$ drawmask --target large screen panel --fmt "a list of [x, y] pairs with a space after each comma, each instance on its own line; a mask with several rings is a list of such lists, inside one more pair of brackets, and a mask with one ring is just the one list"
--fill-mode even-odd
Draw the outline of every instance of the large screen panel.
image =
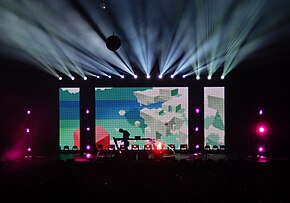
[[59, 88], [59, 145], [61, 149], [64, 149], [64, 146], [68, 146], [71, 150], [73, 146], [77, 146], [79, 150], [80, 148], [80, 88], [74, 88]]
[[218, 148], [222, 145], [225, 145], [225, 119], [224, 98], [225, 100], [224, 93], [224, 87], [204, 87], [204, 145], [209, 145], [211, 149], [215, 144]]
[[[119, 132], [119, 129], [127, 130], [130, 134], [129, 138], [139, 137], [142, 140], [135, 140], [129, 143], [129, 150], [133, 144], [139, 145], [139, 149], [144, 149], [144, 145], [147, 144], [143, 139], [149, 138], [163, 143], [165, 147], [171, 144], [175, 146], [175, 149], [180, 149], [180, 145], [188, 145], [188, 87], [108, 87], [106, 88], [95, 88], [95, 139], [96, 145], [101, 145], [106, 149], [108, 145], [115, 145], [113, 138], [122, 138], [123, 134]], [[121, 143], [117, 143], [118, 146], [123, 144]]]

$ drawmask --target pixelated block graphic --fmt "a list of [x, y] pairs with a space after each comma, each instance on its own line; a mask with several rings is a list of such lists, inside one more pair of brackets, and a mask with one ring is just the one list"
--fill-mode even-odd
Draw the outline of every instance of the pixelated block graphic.
[[110, 145], [110, 135], [101, 125], [97, 125], [99, 126], [96, 126], [95, 131], [95, 143], [96, 147], [98, 145], [102, 145], [104, 150], [107, 150], [109, 145]]
[[77, 146], [78, 149], [80, 149], [80, 129], [78, 129], [74, 131], [74, 145]]

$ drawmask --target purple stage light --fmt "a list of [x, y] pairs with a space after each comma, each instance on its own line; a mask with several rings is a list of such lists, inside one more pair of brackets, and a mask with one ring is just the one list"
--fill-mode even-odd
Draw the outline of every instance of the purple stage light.
[[259, 110], [259, 115], [262, 115], [263, 114], [263, 110]]
[[28, 128], [26, 128], [26, 133], [29, 133], [30, 131], [30, 129]]
[[89, 109], [86, 109], [86, 114], [89, 114]]
[[90, 150], [91, 146], [90, 148], [90, 145], [87, 145], [86, 148], [88, 150]]
[[258, 149], [259, 152], [264, 152], [265, 150], [263, 146], [259, 146]]
[[197, 107], [195, 110], [196, 113], [199, 113], [200, 111], [199, 107], [198, 109]]
[[199, 129], [198, 127], [195, 127], [195, 128], [196, 133]]
[[197, 149], [199, 149], [200, 147], [197, 143], [195, 147]]
[[30, 115], [31, 113], [31, 111], [29, 110], [27, 110], [27, 115]]
[[87, 127], [86, 130], [89, 131], [90, 131], [90, 127]]

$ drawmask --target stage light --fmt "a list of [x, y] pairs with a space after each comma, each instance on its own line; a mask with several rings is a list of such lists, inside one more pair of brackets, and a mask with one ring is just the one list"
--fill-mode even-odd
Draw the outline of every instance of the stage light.
[[195, 146], [196, 149], [199, 149], [200, 147], [197, 143]]
[[198, 74], [196, 77], [197, 80], [200, 80], [200, 76]]
[[115, 149], [115, 145], [109, 145], [108, 148], [108, 150], [113, 151]]
[[262, 115], [263, 114], [263, 110], [261, 110], [263, 109], [259, 110], [259, 115]]
[[27, 152], [31, 152], [32, 151], [31, 147], [28, 147], [27, 150]]
[[87, 127], [86, 130], [89, 131], [90, 131], [90, 127]]
[[258, 152], [263, 153], [265, 150], [266, 149], [262, 146], [259, 146], [258, 148]]
[[195, 127], [195, 128], [196, 133], [199, 129], [198, 127]]
[[158, 77], [160, 79], [163, 77], [161, 73]]
[[29, 133], [30, 131], [30, 129], [28, 128], [26, 128], [26, 133]]
[[75, 80], [75, 79], [72, 75], [71, 80]]
[[88, 150], [92, 149], [91, 148], [90, 145], [87, 145], [86, 148]]
[[207, 77], [208, 80], [211, 80], [211, 76], [209, 74]]
[[86, 109], [86, 114], [89, 114], [89, 109]]
[[149, 73], [148, 75], [147, 73], [146, 78], [149, 79], [150, 77]]
[[172, 75], [171, 74], [171, 78], [174, 78], [176, 76]]
[[187, 76], [186, 75], [182, 75], [182, 78], [186, 78]]
[[147, 150], [152, 150], [152, 145], [148, 144], [147, 144], [145, 146], [144, 144], [144, 149]]
[[196, 108], [195, 111], [197, 114], [201, 111], [200, 110], [199, 108]]
[[100, 8], [104, 10], [105, 8], [106, 10], [106, 4], [104, 0], [101, 0], [100, 4]]
[[136, 75], [132, 76], [136, 79], [139, 77]]
[[88, 153], [85, 155], [87, 159], [88, 159], [92, 158], [92, 154]]
[[111, 75], [106, 76], [109, 78], [111, 78]]
[[132, 150], [139, 150], [139, 145], [135, 144], [132, 145]]
[[27, 115], [30, 115], [31, 113], [31, 111], [29, 110], [27, 110]]
[[86, 80], [87, 80], [87, 77], [85, 75], [83, 79]]
[[223, 80], [225, 76], [223, 74], [221, 77], [222, 81]]
[[62, 77], [57, 78], [60, 80], [62, 80]]
[[257, 131], [259, 135], [264, 135], [265, 134], [267, 130], [265, 125], [264, 124], [260, 124], [259, 126], [258, 124]]
[[123, 79], [124, 77], [124, 75], [119, 76]]
[[106, 39], [106, 45], [108, 49], [112, 51], [116, 51], [120, 48], [121, 44], [121, 41], [119, 37], [114, 35], [114, 34], [110, 36]]
[[180, 146], [180, 150], [187, 150], [187, 144], [181, 144]]
[[100, 78], [99, 74], [98, 76], [97, 74], [96, 78]]

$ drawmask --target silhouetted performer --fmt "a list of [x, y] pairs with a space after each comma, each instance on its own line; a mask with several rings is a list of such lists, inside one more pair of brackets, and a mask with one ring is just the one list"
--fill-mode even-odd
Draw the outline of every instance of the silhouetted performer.
[[130, 134], [127, 130], [119, 129], [119, 132], [123, 134], [123, 140], [125, 148], [128, 149], [129, 145], [129, 141], [128, 141]]

